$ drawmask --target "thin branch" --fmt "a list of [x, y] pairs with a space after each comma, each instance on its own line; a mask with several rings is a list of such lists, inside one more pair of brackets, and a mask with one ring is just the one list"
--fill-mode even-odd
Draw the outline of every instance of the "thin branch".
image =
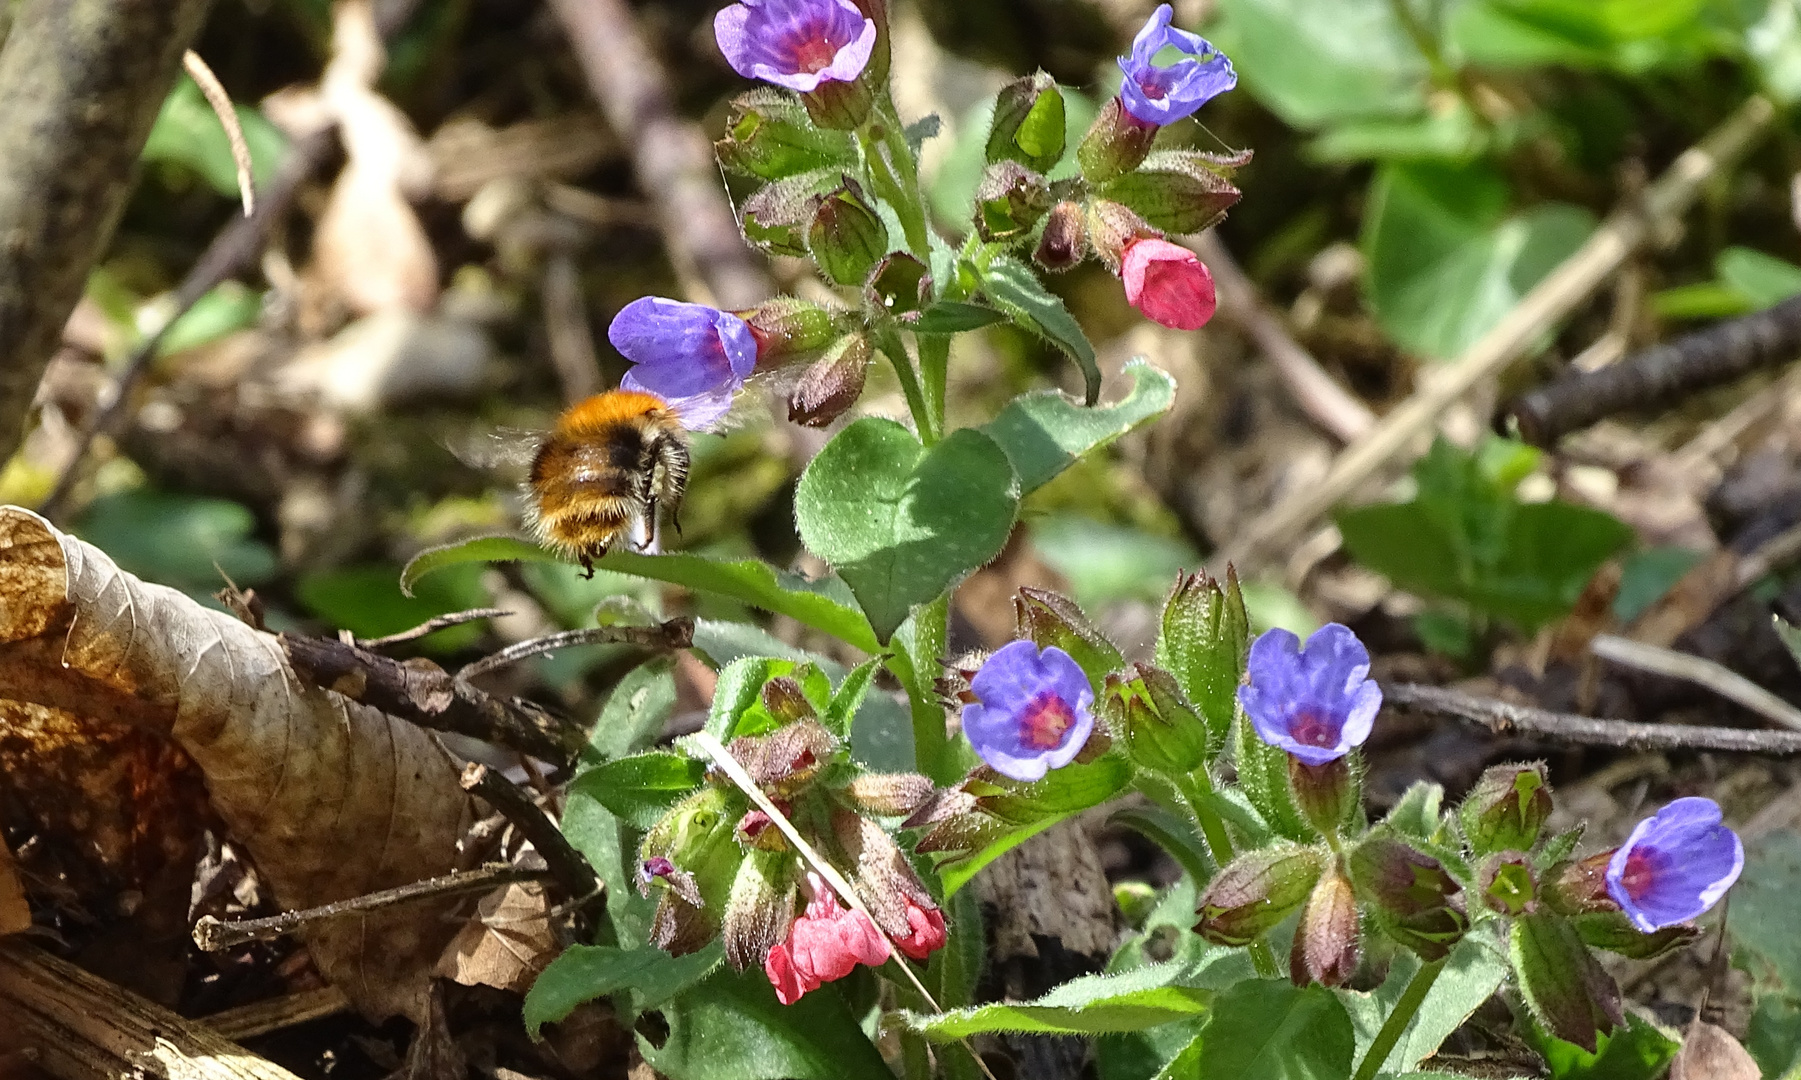
[[1735, 584], [1738, 591], [1745, 589], [1766, 575], [1801, 556], [1801, 523], [1797, 523], [1758, 546], [1739, 560], [1735, 573]]
[[252, 158], [234, 105], [225, 89], [203, 58], [191, 49], [183, 53], [183, 67], [197, 85], [218, 119], [226, 135], [235, 166], [239, 190], [246, 218], [252, 216], [255, 206]]
[[1613, 274], [1630, 254], [1654, 235], [1658, 226], [1684, 214], [1706, 183], [1742, 156], [1767, 132], [1776, 110], [1763, 96], [1753, 96], [1705, 139], [1679, 156], [1642, 198], [1615, 211], [1580, 248], [1528, 292], [1519, 303], [1454, 362], [1418, 388], [1407, 400], [1386, 414], [1368, 434], [1343, 450], [1322, 481], [1299, 489], [1248, 525], [1221, 560], [1244, 566], [1267, 554], [1270, 548], [1309, 534], [1306, 527], [1394, 460], [1407, 455], [1449, 406], [1478, 385], [1496, 376]]
[[629, 148], [640, 189], [654, 205], [671, 259], [693, 299], [729, 309], [745, 308], [766, 299], [774, 289], [763, 263], [747, 247], [740, 234], [708, 137], [696, 126], [678, 117], [667, 73], [640, 36], [631, 7], [622, 0], [550, 0], [550, 8], [566, 30], [594, 96], [621, 142]]
[[602, 886], [592, 867], [573, 847], [560, 829], [526, 793], [500, 773], [482, 764], [472, 762], [465, 769], [460, 780], [462, 788], [486, 801], [496, 811], [505, 816], [534, 847], [544, 859], [550, 875], [572, 899], [584, 902], [601, 893]]
[[181, 55], [198, 33], [208, 7], [207, 0], [28, 0], [8, 5], [17, 12], [0, 53], [0, 239], [0, 435], [0, 457], [10, 456], [21, 440], [37, 387], [93, 266], [109, 242], [132, 187], [136, 164], [155, 118], [180, 69]]
[[1384, 704], [1402, 709], [1458, 719], [1485, 728], [1497, 735], [1517, 734], [1557, 743], [1658, 751], [1693, 750], [1757, 754], [1778, 757], [1801, 756], [1801, 733], [1689, 725], [1640, 723], [1565, 714], [1474, 696], [1443, 688], [1405, 683], [1384, 683]]
[[1571, 375], [1523, 394], [1509, 408], [1526, 440], [1541, 446], [1551, 446], [1562, 436], [1620, 412], [1671, 405], [1702, 389], [1729, 382], [1757, 369], [1789, 363], [1801, 349], [1801, 300], [1798, 296], [1742, 318], [1728, 320], [1643, 351], [1605, 369]]
[[460, 669], [456, 677], [459, 682], [464, 682], [537, 655], [577, 646], [600, 644], [632, 645], [665, 653], [692, 646], [694, 622], [690, 617], [679, 617], [650, 626], [608, 626], [559, 632], [514, 644]]
[[282, 634], [278, 637], [296, 674], [306, 682], [376, 708], [395, 717], [432, 730], [448, 731], [515, 749], [561, 767], [569, 764], [586, 738], [583, 730], [525, 702], [498, 698], [446, 672], [431, 661], [418, 658], [404, 662], [338, 640]]
[[207, 1015], [198, 1021], [222, 1037], [237, 1042], [349, 1011], [354, 1007], [348, 997], [337, 987], [329, 986], [318, 989], [303, 991]]
[[435, 616], [413, 628], [394, 634], [372, 639], [355, 639], [355, 646], [366, 649], [380, 648], [413, 641], [440, 630], [487, 618], [508, 616], [511, 612], [495, 608], [478, 608]]
[[1211, 271], [1217, 290], [1220, 312], [1263, 352], [1301, 409], [1320, 426], [1344, 443], [1351, 443], [1367, 434], [1376, 423], [1375, 413], [1331, 377], [1305, 348], [1293, 339], [1279, 317], [1267, 308], [1253, 284], [1213, 229], [1196, 237], [1195, 248]]
[[1711, 660], [1611, 634], [1598, 634], [1591, 640], [1591, 649], [1599, 658], [1639, 670], [1691, 682], [1793, 730], [1801, 731], [1801, 710], [1735, 672]]
[[227, 921], [203, 915], [193, 928], [192, 938], [202, 951], [213, 952], [254, 941], [271, 939], [289, 934], [313, 923], [354, 914], [361, 914], [415, 901], [490, 890], [499, 886], [520, 882], [545, 880], [548, 872], [505, 865], [495, 865], [445, 875], [312, 908], [290, 911], [263, 918]]

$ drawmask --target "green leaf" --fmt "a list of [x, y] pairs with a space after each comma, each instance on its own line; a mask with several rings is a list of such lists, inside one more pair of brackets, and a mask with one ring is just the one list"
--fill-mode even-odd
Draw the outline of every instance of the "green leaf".
[[1167, 411], [1173, 403], [1176, 387], [1173, 378], [1142, 358], [1133, 358], [1122, 371], [1132, 381], [1124, 397], [1114, 404], [1086, 408], [1058, 390], [1041, 390], [1015, 397], [998, 415], [981, 429], [1006, 453], [1020, 479], [1022, 494], [1034, 491], [1084, 456]]
[[1774, 627], [1778, 635], [1798, 666], [1801, 666], [1801, 630], [1789, 623], [1780, 616], [1772, 616]]
[[1680, 1044], [1637, 1015], [1628, 1013], [1626, 1026], [1597, 1038], [1597, 1050], [1592, 1054], [1573, 1044], [1546, 1035], [1534, 1024], [1528, 1026], [1529, 1041], [1550, 1067], [1552, 1080], [1657, 1080], [1665, 1075], [1665, 1070], [1680, 1048]]
[[1244, 980], [1219, 995], [1199, 1040], [1206, 1050], [1199, 1055], [1199, 1073], [1189, 1073], [1198, 1080], [1341, 1080], [1350, 1075], [1354, 1048], [1354, 1029], [1343, 1006], [1331, 991], [1317, 985], [1298, 990], [1285, 980]]
[[[1387, 1072], [1404, 1072], [1418, 1067], [1500, 987], [1508, 971], [1505, 960], [1490, 943], [1471, 933], [1454, 946], [1435, 984], [1382, 1066]], [[1338, 991], [1357, 1031], [1357, 1055], [1361, 1058], [1421, 964], [1411, 952], [1399, 953], [1381, 987], [1371, 992]]]
[[1023, 1003], [999, 1003], [935, 1014], [902, 1013], [906, 1026], [936, 1042], [948, 1042], [978, 1034], [998, 1032], [1077, 1034], [1134, 1031], [1203, 1014], [1214, 993], [1182, 984], [1191, 971], [1188, 964], [1172, 961], [1114, 975], [1089, 975], [1069, 981], [1036, 1000]]
[[1173, 675], [1179, 687], [1205, 718], [1212, 735], [1213, 752], [1217, 753], [1226, 743], [1237, 707], [1237, 690], [1245, 672], [1249, 646], [1249, 622], [1243, 596], [1234, 577], [1228, 577], [1229, 585], [1197, 576], [1183, 576], [1171, 592], [1160, 616], [1160, 632], [1155, 645], [1155, 661]]
[[1003, 320], [1007, 317], [1002, 313], [986, 307], [956, 301], [940, 300], [919, 313], [919, 317], [907, 326], [916, 333], [958, 333], [976, 330]]
[[875, 675], [884, 662], [884, 658], [879, 656], [863, 662], [846, 675], [834, 693], [823, 717], [826, 728], [841, 739], [849, 737], [853, 719], [864, 702]]
[[673, 657], [662, 656], [654, 658], [634, 668], [623, 677], [608, 696], [591, 733], [588, 749], [590, 759], [614, 759], [638, 750], [659, 736], [674, 707], [676, 694]]
[[1309, 156], [1323, 162], [1344, 162], [1370, 160], [1445, 159], [1454, 162], [1470, 162], [1495, 141], [1496, 129], [1480, 118], [1461, 99], [1445, 110], [1407, 118], [1371, 118], [1335, 125], [1308, 145]]
[[779, 1004], [765, 974], [758, 968], [738, 974], [723, 966], [698, 985], [679, 995], [660, 1010], [670, 1030], [659, 1046], [640, 1034], [638, 1044], [645, 1061], [660, 1074], [681, 1080], [843, 1080], [847, 1077], [886, 1077], [892, 1075], [845, 1002], [842, 982], [822, 987], [789, 1006]]
[[[599, 568], [722, 595], [777, 614], [786, 615], [870, 653], [880, 649], [865, 619], [857, 612], [842, 583], [830, 578], [810, 582], [794, 574], [779, 571], [758, 559], [726, 561], [685, 553], [651, 555], [621, 551], [611, 553], [595, 564]], [[401, 588], [410, 593], [420, 579], [443, 568], [473, 562], [564, 562], [555, 553], [521, 537], [485, 536], [425, 550], [408, 563], [401, 575]]]
[[226, 281], [208, 291], [166, 330], [157, 348], [158, 357], [168, 356], [207, 344], [255, 323], [261, 313], [263, 296], [234, 281]]
[[955, 851], [937, 867], [946, 895], [955, 893], [988, 863], [1063, 819], [1103, 803], [1125, 789], [1131, 783], [1133, 768], [1122, 756], [1108, 754], [1091, 763], [1070, 765], [1050, 772], [1043, 780], [1027, 783], [1002, 780], [995, 785], [996, 794], [983, 795], [978, 806], [986, 813], [988, 826], [978, 832], [976, 845]]
[[[367, 639], [411, 629], [436, 615], [490, 605], [490, 598], [477, 567], [465, 567], [440, 577], [410, 596], [403, 595], [396, 586], [393, 566], [379, 564], [347, 567], [307, 574], [297, 583], [296, 596], [305, 608], [335, 626]], [[423, 639], [423, 647], [429, 652], [450, 653], [479, 641], [485, 629], [480, 621], [438, 631]]]
[[1650, 548], [1631, 553], [1623, 561], [1620, 585], [1612, 606], [1613, 614], [1622, 624], [1629, 623], [1667, 593], [1681, 577], [1705, 557], [1704, 553], [1681, 547], [1663, 546]]
[[1743, 246], [1731, 246], [1721, 252], [1715, 262], [1716, 273], [1723, 283], [1743, 296], [1753, 310], [1762, 310], [1801, 293], [1801, 267], [1782, 259]]
[[1232, 59], [1246, 90], [1291, 126], [1311, 131], [1353, 118], [1416, 115], [1426, 108], [1427, 66], [1385, 0], [1222, 0], [1220, 20], [1207, 36]]
[[867, 416], [839, 432], [813, 459], [800, 480], [795, 497], [797, 525], [807, 548], [831, 564], [856, 596], [878, 640], [887, 641], [915, 605], [931, 602], [962, 577], [998, 555], [1012, 529], [1020, 488], [1004, 452], [987, 436], [973, 429], [959, 429], [928, 450], [902, 424]]
[[571, 789], [596, 800], [619, 818], [641, 829], [650, 829], [677, 802], [703, 782], [707, 770], [704, 763], [675, 752], [657, 751], [621, 758], [586, 769], [572, 781]]
[[241, 585], [259, 584], [271, 578], [277, 570], [276, 556], [266, 545], [251, 538], [257, 524], [251, 511], [238, 503], [142, 489], [135, 489], [101, 496], [88, 505], [70, 531], [103, 550], [125, 570], [147, 580], [207, 594], [224, 585], [221, 572]]
[[533, 1039], [538, 1039], [542, 1025], [561, 1021], [580, 1005], [603, 996], [630, 991], [638, 1008], [654, 1008], [708, 975], [723, 959], [723, 947], [717, 943], [680, 959], [652, 946], [625, 949], [608, 946], [570, 945], [541, 973], [526, 996], [523, 1007], [525, 1026]]
[[1484, 167], [1454, 168], [1440, 165], [1390, 163], [1381, 169], [1372, 187], [1361, 244], [1367, 263], [1367, 296], [1380, 324], [1405, 348], [1432, 358], [1451, 359], [1461, 354], [1509, 312], [1528, 291], [1583, 243], [1594, 226], [1593, 216], [1582, 208], [1547, 202], [1511, 218], [1503, 216], [1508, 193], [1502, 179]]
[[823, 712], [829, 703], [831, 692], [829, 680], [819, 666], [811, 662], [754, 656], [736, 659], [719, 673], [705, 729], [724, 744], [739, 736], [761, 734], [780, 726], [780, 722], [764, 706], [761, 699], [762, 688], [772, 679], [787, 676], [799, 683], [804, 695], [816, 709]]
[[1745, 869], [1731, 894], [1730, 932], [1740, 948], [1768, 963], [1793, 997], [1801, 998], [1801, 935], [1793, 932], [1801, 917], [1801, 834], [1785, 828], [1765, 835], [1747, 844]]
[[1787, 1077], [1791, 1068], [1801, 1061], [1801, 1002], [1778, 992], [1758, 993], [1754, 987], [1754, 1009], [1744, 1041], [1745, 1048], [1757, 1063], [1765, 1077]]
[[[176, 163], [194, 171], [220, 194], [237, 200], [239, 194], [236, 166], [227, 134], [196, 83], [184, 74], [165, 100], [141, 153], [145, 161]], [[252, 161], [252, 180], [259, 184], [266, 182], [288, 152], [287, 138], [257, 109], [244, 106], [234, 106]]]
[[1085, 405], [1093, 406], [1098, 399], [1101, 375], [1093, 348], [1081, 327], [1060, 298], [1048, 291], [1029, 266], [1004, 256], [995, 256], [982, 273], [982, 290], [991, 302], [1021, 327], [1046, 339], [1076, 362], [1085, 378]]

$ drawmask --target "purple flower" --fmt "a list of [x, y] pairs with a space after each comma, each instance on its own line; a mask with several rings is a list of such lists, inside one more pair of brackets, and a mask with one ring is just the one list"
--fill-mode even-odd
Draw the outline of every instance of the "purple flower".
[[722, 419], [757, 361], [757, 341], [749, 326], [740, 317], [705, 306], [646, 296], [627, 305], [615, 317], [607, 334], [614, 347], [635, 365], [622, 379], [620, 388], [650, 393], [666, 400], [689, 430], [708, 430]]
[[1238, 689], [1238, 697], [1260, 738], [1310, 766], [1320, 766], [1344, 756], [1367, 739], [1383, 698], [1379, 686], [1367, 678], [1370, 665], [1369, 653], [1351, 630], [1333, 622], [1314, 632], [1303, 649], [1294, 633], [1276, 628], [1264, 633], [1251, 646], [1248, 667], [1251, 683]]
[[732, 68], [743, 77], [763, 80], [803, 93], [811, 93], [826, 81], [854, 82], [871, 59], [878, 27], [849, 0], [745, 0], [721, 10], [715, 18], [716, 41]]
[[1021, 781], [1038, 781], [1051, 769], [1068, 765], [1086, 744], [1093, 728], [1093, 690], [1085, 673], [1066, 652], [1053, 646], [1042, 651], [1030, 640], [1013, 641], [990, 656], [971, 681], [971, 691], [978, 700], [962, 709], [962, 729], [981, 758], [1002, 775]]
[[1627, 841], [1613, 852], [1605, 874], [1607, 890], [1638, 929], [1647, 933], [1695, 918], [1710, 909], [1739, 877], [1745, 860], [1741, 839], [1722, 823], [1721, 809], [1711, 798], [1687, 797], [1675, 800], [1636, 826]]
[[[1130, 55], [1117, 59], [1125, 77], [1120, 92], [1121, 104], [1132, 117], [1146, 124], [1166, 125], [1189, 116], [1212, 98], [1235, 87], [1237, 79], [1230, 60], [1199, 35], [1171, 27], [1172, 9], [1168, 3], [1160, 5], [1135, 38]], [[1168, 46], [1188, 55], [1166, 66], [1155, 64], [1153, 58]]]

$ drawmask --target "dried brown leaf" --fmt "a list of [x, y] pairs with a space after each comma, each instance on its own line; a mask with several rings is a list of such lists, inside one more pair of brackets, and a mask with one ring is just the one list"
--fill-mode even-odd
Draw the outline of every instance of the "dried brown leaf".
[[543, 886], [533, 883], [514, 883], [487, 895], [481, 901], [479, 918], [467, 923], [445, 951], [438, 965], [438, 974], [468, 986], [483, 985], [524, 992], [557, 951], [557, 943], [548, 920], [549, 910]]
[[21, 932], [31, 926], [31, 917], [24, 890], [10, 851], [2, 837], [0, 837], [0, 936]]
[[1758, 1080], [1762, 1073], [1755, 1061], [1737, 1040], [1722, 1028], [1697, 1018], [1689, 1027], [1680, 1050], [1670, 1067], [1669, 1080]]
[[[105, 554], [18, 507], [0, 507], [0, 685], [9, 700], [0, 713], [0, 742], [15, 735], [20, 716], [57, 714], [101, 731], [130, 730], [179, 748], [203, 773], [211, 807], [253, 858], [282, 908], [310, 907], [420, 880], [455, 869], [457, 841], [473, 817], [470, 801], [457, 783], [458, 767], [427, 732], [298, 681], [276, 639], [171, 589], [141, 581], [121, 571]], [[316, 923], [304, 936], [317, 967], [368, 1014], [419, 1016], [429, 975], [452, 930], [428, 904]], [[18, 769], [48, 771], [56, 761], [20, 759]]]

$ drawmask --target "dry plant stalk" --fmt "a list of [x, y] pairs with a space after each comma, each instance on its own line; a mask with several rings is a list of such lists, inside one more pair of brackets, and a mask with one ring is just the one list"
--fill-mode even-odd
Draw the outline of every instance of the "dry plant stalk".
[[[311, 907], [436, 876], [456, 868], [458, 841], [473, 819], [471, 801], [457, 784], [458, 767], [430, 733], [330, 692], [308, 686], [294, 675], [278, 640], [167, 587], [146, 583], [120, 570], [105, 554], [18, 507], [2, 507], [0, 519], [0, 736], [18, 707], [102, 731], [128, 729], [178, 746], [204, 775], [210, 807], [248, 850], [280, 906]], [[371, 912], [307, 928], [304, 938], [319, 969], [369, 1015], [420, 1014], [430, 971], [458, 925], [441, 917], [452, 905], [432, 909]], [[59, 759], [47, 754], [37, 761], [24, 754], [23, 767], [54, 771]]]
[[183, 56], [184, 68], [200, 89], [219, 120], [228, 140], [233, 158], [245, 217], [252, 217], [255, 209], [254, 184], [251, 155], [240, 123], [228, 93], [204, 60], [192, 50], [187, 50]]

